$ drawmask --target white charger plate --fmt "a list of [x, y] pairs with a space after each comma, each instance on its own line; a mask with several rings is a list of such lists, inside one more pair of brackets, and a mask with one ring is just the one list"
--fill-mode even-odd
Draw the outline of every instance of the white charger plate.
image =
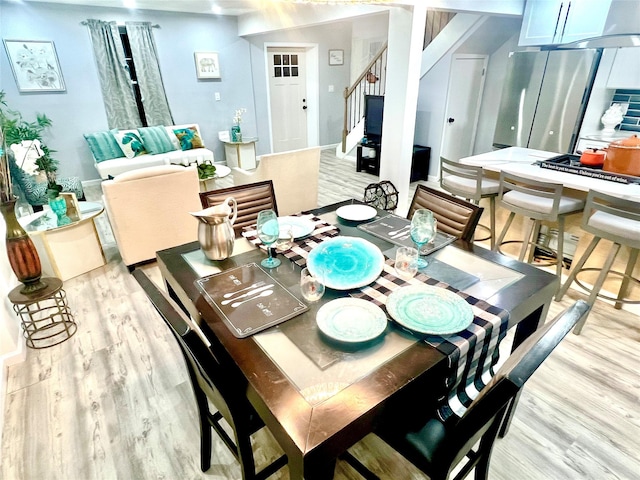
[[331, 338], [342, 342], [355, 343], [373, 340], [382, 334], [387, 326], [387, 319], [385, 313], [380, 307], [365, 300], [348, 297], [330, 301], [322, 306], [317, 312], [316, 321], [319, 328], [324, 334]]
[[465, 329], [473, 322], [474, 316], [472, 308], [462, 297], [447, 289], [428, 285], [412, 285], [395, 290], [389, 296], [386, 303], [387, 311], [392, 318], [401, 325], [413, 331], [425, 334], [446, 335], [457, 333]]
[[340, 207], [336, 210], [336, 214], [341, 218], [351, 221], [363, 221], [368, 220], [374, 218], [377, 214], [377, 210], [371, 206], [365, 205], [354, 204]]
[[[284, 226], [288, 226], [292, 227], [294, 239], [297, 239], [305, 237], [311, 234], [315, 229], [315, 223], [311, 220], [299, 217], [293, 216], [286, 216], [282, 217], [278, 217], [278, 221], [281, 232]], [[282, 234], [280, 238], [283, 238]]]

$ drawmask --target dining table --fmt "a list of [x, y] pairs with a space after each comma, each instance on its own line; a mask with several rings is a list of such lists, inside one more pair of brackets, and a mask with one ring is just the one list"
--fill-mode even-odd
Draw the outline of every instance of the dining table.
[[[292, 479], [333, 479], [336, 461], [345, 451], [385, 422], [407, 421], [434, 410], [447, 399], [453, 367], [447, 354], [389, 318], [382, 336], [360, 343], [341, 342], [320, 331], [316, 319], [319, 309], [335, 299], [362, 296], [363, 289], [340, 290], [329, 288], [318, 302], [304, 302], [299, 286], [301, 267], [304, 263], [298, 255], [279, 254], [281, 265], [265, 272], [307, 309], [284, 321], [241, 338], [224, 319], [224, 312], [207, 299], [202, 287], [204, 279], [260, 262], [267, 254], [243, 238], [237, 238], [233, 256], [221, 261], [207, 260], [197, 241], [157, 252], [158, 264], [168, 292], [197, 323], [215, 353], [235, 365], [228, 371], [246, 386], [247, 397], [288, 457], [289, 472]], [[544, 322], [557, 282], [554, 275], [528, 264], [458, 239], [428, 255], [428, 264], [412, 282], [427, 278], [501, 312], [505, 312], [505, 327], [513, 329], [513, 350]], [[358, 237], [376, 246], [390, 265], [399, 245], [383, 235], [374, 235], [362, 228], [363, 224], [386, 218], [390, 213], [376, 208], [375, 217], [362, 221], [345, 220], [335, 212], [341, 207], [360, 203], [355, 199], [307, 211], [336, 237]]]

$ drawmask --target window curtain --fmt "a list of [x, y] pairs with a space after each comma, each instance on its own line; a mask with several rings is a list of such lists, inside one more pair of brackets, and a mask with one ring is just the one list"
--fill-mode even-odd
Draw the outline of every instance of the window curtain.
[[145, 114], [148, 125], [173, 125], [173, 120], [165, 93], [159, 65], [157, 51], [152, 32], [152, 25], [148, 22], [125, 22], [138, 82], [140, 89]]
[[116, 22], [106, 22], [94, 19], [90, 19], [82, 23], [88, 27], [94, 51], [109, 128], [128, 129], [140, 127], [142, 123], [139, 115], [134, 93], [125, 58], [124, 49], [121, 42]]

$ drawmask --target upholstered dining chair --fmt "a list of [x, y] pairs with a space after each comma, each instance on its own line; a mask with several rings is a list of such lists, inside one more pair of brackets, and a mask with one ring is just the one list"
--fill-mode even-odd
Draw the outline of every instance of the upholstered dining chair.
[[452, 194], [473, 202], [478, 205], [483, 198], [489, 198], [489, 203], [490, 223], [487, 228], [480, 224], [478, 225], [489, 230], [489, 236], [477, 239], [475, 240], [482, 241], [489, 239], [491, 248], [493, 248], [495, 243], [495, 200], [498, 194], [499, 188], [499, 181], [493, 179], [485, 178], [483, 172], [483, 168], [479, 166], [466, 165], [440, 157], [441, 161], [440, 182], [441, 188]]
[[249, 171], [238, 168], [233, 169], [234, 184], [239, 185], [272, 179], [275, 193], [278, 199], [280, 215], [288, 215], [313, 209], [318, 207], [318, 191], [321, 147], [310, 147], [301, 149], [262, 155], [255, 170]]
[[[464, 479], [475, 467], [475, 480], [487, 480], [491, 452], [508, 408], [528, 380], [568, 333], [591, 309], [585, 301], [578, 301], [533, 333], [510, 356], [492, 379], [460, 418], [454, 416], [443, 422], [436, 416], [418, 424], [408, 425], [405, 420], [384, 422], [376, 432], [379, 437], [417, 467], [428, 475], [431, 480], [448, 480], [459, 463], [467, 459], [454, 480]], [[367, 468], [350, 455], [343, 458], [359, 471]], [[376, 478], [372, 475], [362, 474], [368, 478]]]
[[483, 210], [483, 208], [475, 204], [441, 191], [419, 184], [417, 187], [408, 212], [407, 218], [411, 219], [416, 209], [428, 209], [432, 211], [437, 221], [437, 229], [455, 236], [469, 242], [473, 241], [474, 233]]
[[242, 228], [256, 223], [258, 214], [261, 210], [272, 209], [278, 214], [278, 208], [273, 183], [270, 179], [265, 181], [235, 186], [200, 193], [200, 198], [203, 209], [220, 204], [228, 197], [232, 197], [236, 199], [238, 209], [237, 218], [233, 226], [236, 237], [240, 236], [242, 232]]
[[[212, 428], [239, 462], [241, 467], [243, 480], [264, 480], [281, 468], [287, 463], [287, 457], [282, 455], [258, 472], [256, 470], [251, 440], [251, 435], [265, 426], [249, 402], [245, 393], [246, 387], [231, 380], [234, 376], [228, 374], [228, 369], [236, 367], [230, 364], [224, 363], [216, 356], [197, 331], [197, 327], [169, 297], [155, 285], [143, 271], [139, 269], [134, 271], [133, 275], [141, 286], [151, 302], [174, 336], [183, 355], [198, 407], [201, 436], [201, 471], [208, 471], [211, 465]], [[230, 436], [220, 423], [223, 418], [232, 428], [234, 439]], [[212, 412], [209, 406], [210, 402], [218, 411]]]

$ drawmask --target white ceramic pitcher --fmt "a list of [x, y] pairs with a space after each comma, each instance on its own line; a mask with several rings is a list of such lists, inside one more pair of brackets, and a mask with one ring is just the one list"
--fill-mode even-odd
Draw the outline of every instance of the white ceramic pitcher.
[[208, 259], [213, 260], [223, 260], [231, 256], [234, 246], [235, 234], [232, 227], [237, 217], [237, 205], [236, 200], [232, 197], [228, 197], [220, 204], [203, 210], [198, 212], [190, 212], [193, 216], [199, 220], [198, 233], [198, 239], [202, 249]]

